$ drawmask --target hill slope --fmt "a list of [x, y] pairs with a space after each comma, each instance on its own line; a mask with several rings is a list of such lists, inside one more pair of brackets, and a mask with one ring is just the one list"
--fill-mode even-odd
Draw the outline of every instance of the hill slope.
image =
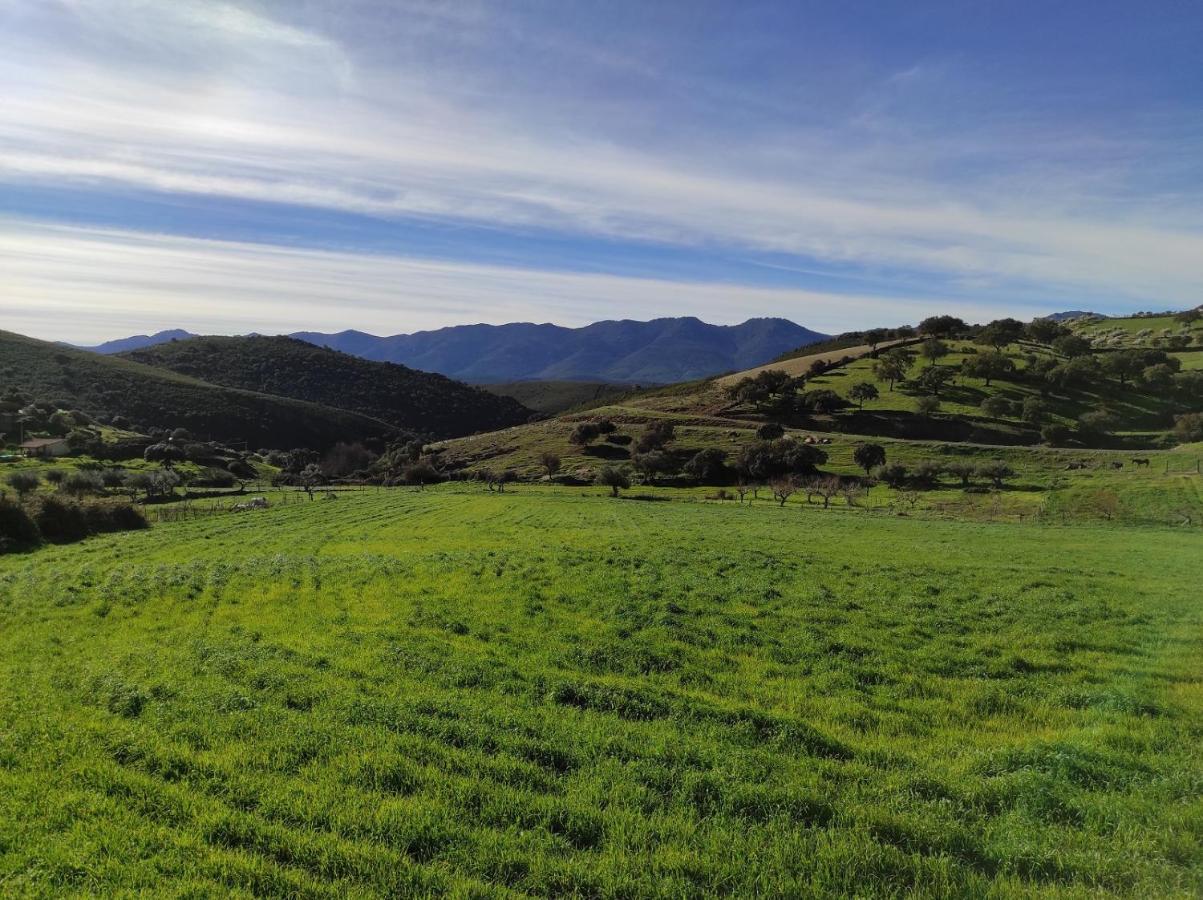
[[694, 379], [762, 364], [785, 351], [827, 337], [783, 319], [752, 319], [735, 326], [716, 326], [690, 317], [657, 319], [648, 322], [606, 321], [575, 329], [548, 324], [470, 325], [384, 338], [352, 330], [334, 334], [300, 332], [292, 337], [373, 360], [395, 362], [473, 382], [498, 382], [539, 379], [653, 383], [667, 383]]
[[512, 397], [503, 397], [451, 380], [445, 376], [417, 371], [400, 365], [370, 361], [288, 337], [202, 337], [166, 343], [125, 354], [125, 358], [229, 387], [265, 393], [351, 410], [401, 428], [439, 437], [445, 437], [501, 428], [527, 422], [532, 412]]
[[93, 415], [123, 415], [136, 424], [187, 428], [199, 437], [228, 441], [244, 440], [252, 447], [290, 448], [295, 446], [326, 447], [340, 440], [357, 440], [390, 432], [389, 424], [362, 414], [292, 399], [220, 386], [123, 358], [96, 354], [0, 331], [0, 387], [17, 389]]

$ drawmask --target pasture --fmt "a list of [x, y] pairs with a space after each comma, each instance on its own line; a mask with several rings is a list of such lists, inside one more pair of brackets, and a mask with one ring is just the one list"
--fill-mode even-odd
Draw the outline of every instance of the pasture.
[[449, 487], [425, 491], [389, 490], [178, 523], [0, 559], [0, 893], [23, 895], [154, 893], [196, 896], [646, 896], [862, 894], [940, 896], [1192, 896], [1203, 892], [1203, 628], [1197, 592], [1203, 541], [1197, 530], [972, 523], [813, 509], [602, 498], [596, 489], [521, 489], [501, 494]]

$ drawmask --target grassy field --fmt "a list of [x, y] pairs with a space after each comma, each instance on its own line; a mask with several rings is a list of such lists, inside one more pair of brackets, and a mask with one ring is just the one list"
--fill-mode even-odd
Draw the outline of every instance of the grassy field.
[[946, 896], [1196, 896], [1203, 891], [1203, 629], [1196, 588], [1203, 541], [1198, 530], [965, 523], [806, 508], [603, 499], [597, 489], [525, 488], [501, 496], [463, 488], [379, 491], [173, 525], [0, 559], [0, 894], [138, 893], [198, 896], [648, 896], [856, 894]]
[[1173, 315], [1099, 319], [1072, 322], [1068, 325], [1079, 333], [1094, 340], [1097, 345], [1115, 348], [1142, 346], [1152, 346], [1155, 339], [1179, 335], [1189, 335], [1197, 344], [1203, 333], [1203, 321], [1187, 324], [1177, 322]]

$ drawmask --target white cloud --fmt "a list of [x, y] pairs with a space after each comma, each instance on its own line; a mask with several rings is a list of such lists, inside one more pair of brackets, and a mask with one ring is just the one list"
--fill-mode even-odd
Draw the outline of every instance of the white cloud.
[[[952, 163], [980, 151], [980, 145], [902, 139], [890, 131], [886, 152], [858, 147], [848, 132], [785, 131], [772, 147], [732, 134], [717, 135], [714, 146], [614, 141], [600, 112], [590, 109], [556, 122], [529, 97], [505, 97], [503, 87], [477, 94], [457, 57], [434, 69], [428, 57], [367, 62], [325, 35], [229, 3], [65, 0], [24, 6], [32, 20], [0, 37], [0, 180], [23, 184], [125, 186], [187, 196], [212, 196], [293, 204], [392, 218], [417, 217], [744, 253], [771, 253], [877, 271], [900, 270], [945, 290], [958, 286], [971, 295], [1072, 296], [1077, 302], [1167, 306], [1196, 302], [1203, 289], [1203, 216], [1187, 197], [1154, 203], [1090, 191], [1089, 164], [1070, 180], [1044, 165], [974, 183], [928, 173], [928, 158]], [[916, 66], [894, 79], [869, 106], [878, 122], [892, 93], [941, 76], [936, 68]], [[441, 25], [487, 33], [480, 8]], [[663, 297], [650, 310], [668, 308]]]
[[654, 315], [694, 315], [711, 322], [731, 324], [756, 316], [785, 316], [818, 330], [839, 331], [853, 326], [913, 321], [938, 309], [982, 320], [1016, 310], [1013, 306], [809, 291], [452, 263], [399, 257], [291, 249], [262, 245], [43, 225], [26, 221], [0, 220], [0, 267], [4, 285], [0, 298], [0, 327], [38, 337], [88, 343], [129, 334], [172, 327], [211, 333], [249, 332], [284, 333], [300, 330], [338, 331], [351, 326], [379, 333], [396, 333], [481, 322], [546, 321], [578, 326], [604, 318], [646, 319]]

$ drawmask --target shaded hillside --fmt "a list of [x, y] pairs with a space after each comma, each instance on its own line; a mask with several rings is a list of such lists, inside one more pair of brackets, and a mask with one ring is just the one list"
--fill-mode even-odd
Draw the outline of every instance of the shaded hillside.
[[582, 380], [639, 383], [668, 383], [694, 379], [761, 364], [790, 349], [827, 337], [786, 320], [773, 318], [752, 319], [737, 326], [712, 326], [693, 317], [656, 319], [648, 322], [606, 321], [575, 329], [548, 324], [524, 323], [460, 326], [406, 335], [379, 337], [355, 331], [327, 334], [305, 332], [292, 335], [303, 340], [374, 360], [395, 362], [477, 383], [528, 380]]
[[0, 387], [17, 389], [97, 417], [123, 416], [136, 426], [183, 427], [199, 437], [225, 441], [246, 441], [250, 447], [288, 448], [302, 446], [321, 448], [342, 440], [357, 440], [389, 433], [389, 424], [360, 414], [313, 403], [220, 386], [123, 358], [96, 354], [0, 331]]
[[166, 343], [125, 354], [126, 358], [221, 385], [314, 402], [358, 412], [403, 429], [442, 438], [502, 428], [526, 422], [533, 413], [511, 397], [499, 396], [436, 374], [422, 372], [391, 363], [374, 362], [288, 337], [253, 336], [249, 337], [203, 337]]
[[596, 405], [632, 391], [636, 386], [600, 382], [535, 380], [483, 385], [484, 389], [494, 394], [513, 398], [532, 410], [548, 414], [556, 414], [588, 405]]

